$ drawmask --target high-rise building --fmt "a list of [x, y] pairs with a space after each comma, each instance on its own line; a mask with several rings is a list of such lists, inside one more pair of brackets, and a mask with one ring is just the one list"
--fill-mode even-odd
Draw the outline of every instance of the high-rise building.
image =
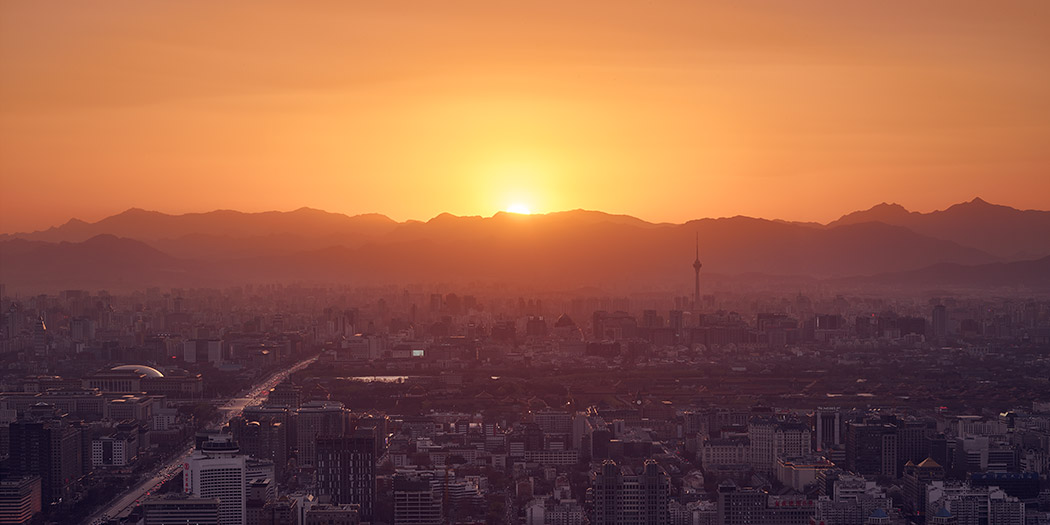
[[238, 447], [229, 434], [213, 434], [183, 463], [184, 492], [202, 498], [219, 498], [219, 521], [223, 524], [241, 524], [245, 523], [246, 493], [246, 456], [240, 454]]
[[563, 434], [571, 432], [573, 414], [564, 411], [554, 410], [540, 410], [533, 415], [536, 423], [544, 433], [548, 434], [552, 433], [557, 434]]
[[219, 525], [219, 498], [201, 498], [193, 497], [183, 493], [175, 493], [156, 497], [146, 500], [141, 504], [145, 525], [166, 525], [183, 524], [206, 525]]
[[42, 510], [41, 478], [35, 475], [21, 476], [4, 475], [0, 477], [0, 523], [7, 524], [20, 524], [29, 523], [36, 514]]
[[752, 489], [740, 489], [730, 482], [721, 484], [718, 488], [718, 523], [725, 525], [739, 525], [764, 523], [764, 517], [767, 497], [767, 493]]
[[223, 363], [224, 359], [222, 344], [222, 340], [212, 339], [194, 339], [183, 342], [183, 360], [188, 363], [211, 363], [217, 366]]
[[82, 475], [84, 463], [83, 456], [84, 452], [80, 429], [67, 421], [63, 414], [58, 414], [54, 408], [49, 406], [50, 410], [27, 411], [26, 418], [11, 422], [8, 429], [9, 437], [9, 464], [12, 471], [20, 475], [41, 476], [42, 501], [47, 505], [72, 496], [74, 487]]
[[114, 432], [113, 434], [93, 439], [91, 445], [91, 463], [93, 467], [125, 467], [131, 465], [137, 457], [138, 447], [137, 433], [125, 432]]
[[296, 411], [295, 424], [299, 466], [314, 465], [316, 458], [316, 440], [319, 435], [330, 436], [341, 436], [346, 433], [349, 423], [349, 414], [341, 402], [327, 401], [312, 401], [304, 404]]
[[903, 475], [904, 508], [907, 514], [921, 517], [925, 515], [926, 509], [926, 486], [933, 481], [943, 481], [945, 477], [945, 471], [943, 467], [931, 458], [927, 458], [916, 465], [910, 461], [904, 465]]
[[362, 429], [350, 435], [338, 436], [318, 436], [316, 440], [316, 467], [318, 496], [329, 496], [331, 502], [335, 504], [355, 504], [360, 506], [361, 520], [372, 521], [376, 495], [376, 452], [375, 433], [368, 429]]
[[278, 474], [282, 472], [287, 462], [288, 456], [288, 426], [275, 419], [264, 417], [260, 420], [249, 420], [243, 416], [231, 418], [229, 425], [234, 438], [240, 447], [242, 453], [257, 458], [273, 461]]
[[932, 317], [932, 331], [934, 340], [939, 344], [944, 344], [947, 334], [947, 313], [945, 305], [938, 304], [933, 308]]
[[612, 461], [606, 461], [592, 479], [592, 487], [594, 502], [594, 513], [592, 525], [654, 525], [670, 523], [669, 508], [670, 489], [668, 477], [654, 460], [647, 460], [643, 466], [641, 472], [636, 473], [628, 467], [621, 467]]
[[897, 458], [897, 433], [894, 425], [877, 422], [855, 422], [851, 421], [846, 424], [846, 468], [856, 473], [864, 475], [878, 475], [896, 478]]
[[779, 457], [795, 458], [808, 456], [812, 451], [812, 433], [808, 425], [796, 420], [782, 420], [772, 416], [753, 416], [748, 424], [748, 437], [750, 441], [751, 453], [751, 465], [755, 470], [766, 473], [773, 473]]
[[48, 338], [47, 329], [43, 318], [38, 318], [32, 322], [33, 349], [36, 356], [45, 357], [48, 355]]
[[815, 427], [814, 443], [816, 451], [822, 451], [843, 444], [841, 432], [842, 426], [841, 410], [837, 408], [820, 407], [814, 412], [814, 429]]
[[897, 470], [899, 474], [903, 473], [904, 465], [908, 462], [917, 463], [921, 462], [930, 456], [930, 447], [928, 439], [936, 433], [936, 423], [932, 420], [916, 418], [903, 418], [896, 421], [897, 443]]
[[286, 407], [290, 410], [298, 410], [302, 404], [302, 395], [303, 397], [302, 387], [288, 382], [283, 382], [276, 385], [268, 394], [265, 405], [270, 406], [282, 406]]
[[440, 498], [435, 495], [430, 482], [423, 478], [398, 475], [393, 478], [394, 506], [394, 525], [440, 525], [442, 521], [442, 504]]
[[254, 479], [249, 479], [246, 484], [246, 498], [245, 525], [262, 525], [268, 522], [266, 507], [276, 500], [276, 484], [271, 478], [256, 478]]

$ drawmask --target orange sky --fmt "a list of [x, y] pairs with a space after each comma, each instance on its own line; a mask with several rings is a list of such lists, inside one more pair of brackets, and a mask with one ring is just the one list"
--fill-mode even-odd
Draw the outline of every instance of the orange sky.
[[43, 228], [75, 217], [93, 221], [132, 206], [175, 213], [228, 208], [250, 211], [312, 207], [351, 214], [377, 211], [398, 219], [427, 219], [441, 212], [488, 215], [519, 202], [536, 213], [584, 207], [675, 223], [701, 216], [745, 215], [822, 221], [887, 200], [924, 212], [976, 197], [1017, 207], [1047, 209], [1050, 193], [1050, 2], [921, 1], [917, 2], [768, 1], [690, 2], [531, 1], [527, 2], [48, 2], [0, 2], [0, 232]]

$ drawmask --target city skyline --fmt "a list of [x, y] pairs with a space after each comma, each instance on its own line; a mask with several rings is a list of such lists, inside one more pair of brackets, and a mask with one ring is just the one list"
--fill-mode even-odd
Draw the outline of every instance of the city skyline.
[[0, 523], [121, 525], [1050, 525], [1050, 2], [767, 0], [366, 2], [259, 0], [111, 0], [100, 2], [4, 0], [0, 10]]

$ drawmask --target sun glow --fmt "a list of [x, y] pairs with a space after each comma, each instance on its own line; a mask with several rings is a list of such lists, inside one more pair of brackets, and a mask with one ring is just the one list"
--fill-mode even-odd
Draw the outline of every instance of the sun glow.
[[531, 214], [530, 210], [525, 204], [517, 203], [513, 204], [506, 209], [506, 211], [511, 213], [527, 215]]

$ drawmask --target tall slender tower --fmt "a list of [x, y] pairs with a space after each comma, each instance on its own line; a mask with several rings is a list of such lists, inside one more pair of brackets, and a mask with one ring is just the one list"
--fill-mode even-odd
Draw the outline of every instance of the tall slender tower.
[[696, 257], [692, 265], [695, 273], [695, 278], [693, 302], [693, 308], [694, 310], [698, 308], [700, 303], [700, 272], [702, 265], [699, 259], [698, 234], [697, 232], [696, 239]]

